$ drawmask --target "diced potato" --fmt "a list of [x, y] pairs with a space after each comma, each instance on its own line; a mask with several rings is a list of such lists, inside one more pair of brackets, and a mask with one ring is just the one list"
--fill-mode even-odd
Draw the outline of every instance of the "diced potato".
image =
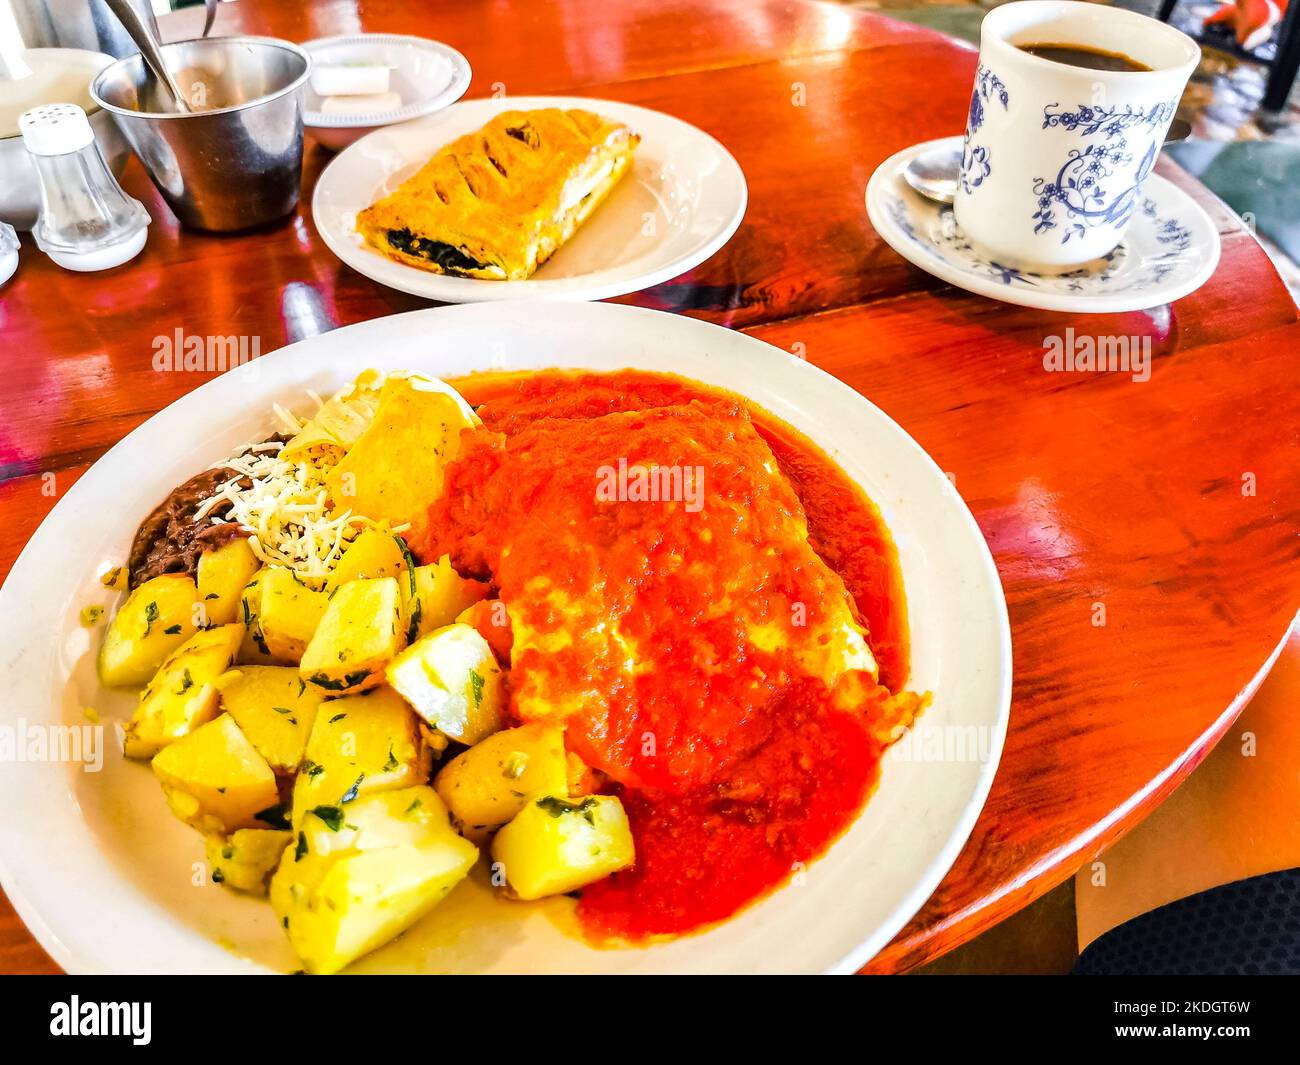
[[239, 667], [216, 679], [223, 709], [230, 714], [257, 750], [277, 774], [294, 772], [302, 761], [323, 695], [304, 682], [295, 667], [250, 665]]
[[241, 596], [241, 619], [246, 629], [237, 660], [241, 664], [275, 664], [275, 660], [269, 651], [260, 627], [261, 591], [263, 578], [270, 571], [269, 567], [261, 569], [246, 586]]
[[201, 602], [194, 581], [186, 574], [165, 574], [145, 582], [128, 596], [109, 626], [99, 652], [98, 667], [101, 681], [107, 686], [131, 686], [143, 684], [150, 680], [170, 653], [188, 640], [197, 630], [201, 612], [195, 608]]
[[272, 879], [270, 902], [308, 971], [332, 973], [398, 934], [439, 902], [475, 863], [478, 850], [451, 829], [448, 812], [431, 788], [421, 785], [360, 797], [345, 804], [336, 812], [310, 816]]
[[205, 852], [213, 881], [236, 890], [263, 896], [267, 890], [267, 881], [293, 838], [291, 832], [266, 829], [239, 829], [228, 836], [212, 835], [205, 837]]
[[462, 430], [477, 424], [477, 418], [465, 400], [443, 382], [431, 379], [390, 377], [384, 384], [372, 423], [347, 451], [346, 456], [328, 473], [326, 481], [334, 505], [380, 520], [412, 523], [411, 537], [414, 542], [422, 541], [429, 501], [441, 495], [446, 467], [458, 454]]
[[400, 600], [397, 580], [391, 577], [350, 581], [336, 590], [314, 635], [302, 657], [300, 672], [309, 683], [331, 693], [355, 693], [375, 686], [383, 682], [383, 667], [404, 647], [404, 636], [397, 625]]
[[466, 608], [454, 618], [457, 623], [469, 625], [477, 630], [487, 642], [500, 662], [510, 663], [513, 640], [513, 634], [505, 604], [500, 599], [483, 599]]
[[441, 770], [435, 781], [435, 788], [457, 821], [470, 828], [488, 827], [503, 824], [517, 815], [534, 796], [546, 794], [565, 794], [567, 771], [562, 729], [532, 724], [498, 732], [456, 757]]
[[449, 830], [421, 845], [401, 845], [318, 857], [307, 855], [294, 862], [294, 852], [288, 852], [272, 878], [270, 901], [306, 971], [318, 974], [331, 974], [392, 939], [433, 909], [472, 868], [479, 854], [475, 846]]
[[296, 851], [318, 857], [348, 850], [374, 850], [389, 846], [422, 844], [453, 830], [449, 812], [432, 788], [426, 785], [364, 795], [341, 806], [309, 814], [304, 818], [296, 846]]
[[617, 796], [591, 796], [572, 802], [554, 795], [534, 799], [494, 836], [492, 858], [501, 864], [511, 895], [526, 901], [570, 892], [632, 865], [635, 857], [633, 839], [626, 814]]
[[242, 592], [259, 568], [259, 563], [246, 537], [240, 537], [212, 550], [203, 551], [197, 566], [197, 589], [204, 606], [209, 625], [228, 625], [240, 619], [240, 600]]
[[219, 701], [215, 681], [233, 663], [243, 632], [240, 625], [228, 625], [200, 631], [170, 655], [141, 695], [141, 700], [125, 728], [124, 753], [133, 758], [151, 758], [164, 747], [186, 735], [216, 715]]
[[242, 828], [267, 827], [258, 821], [257, 814], [278, 804], [279, 798], [275, 776], [270, 767], [247, 739], [229, 714], [222, 714], [165, 748], [153, 759], [152, 767], [163, 787], [169, 806], [179, 818], [206, 834], [228, 834]]
[[466, 625], [452, 624], [424, 636], [390, 662], [385, 670], [388, 682], [425, 721], [446, 735], [468, 745], [475, 744], [503, 727], [506, 693], [501, 670], [489, 645], [476, 630]]
[[329, 601], [328, 593], [310, 588], [301, 581], [292, 570], [282, 567], [270, 567], [261, 575], [257, 619], [258, 628], [265, 648], [276, 661], [292, 664], [298, 663], [323, 617]]
[[484, 583], [463, 578], [451, 566], [449, 555], [444, 555], [436, 564], [415, 567], [411, 572], [411, 580], [402, 584], [404, 628], [409, 642], [456, 621], [459, 614], [488, 595], [490, 587]]
[[410, 557], [405, 543], [385, 527], [364, 529], [344, 551], [327, 582], [327, 587], [331, 590], [351, 581], [359, 579], [389, 577], [406, 579]]
[[403, 699], [386, 686], [364, 696], [351, 696], [323, 703], [318, 711], [294, 790], [293, 825], [300, 828], [306, 814], [317, 807], [336, 807], [348, 804], [356, 795], [407, 787], [424, 782], [428, 776], [431, 757], [420, 736], [417, 719]]

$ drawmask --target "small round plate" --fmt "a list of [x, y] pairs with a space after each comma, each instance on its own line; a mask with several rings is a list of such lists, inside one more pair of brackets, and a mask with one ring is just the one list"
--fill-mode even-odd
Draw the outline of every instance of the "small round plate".
[[[329, 248], [345, 263], [383, 285], [433, 300], [456, 303], [518, 299], [599, 300], [648, 288], [686, 272], [718, 251], [737, 229], [747, 206], [747, 186], [740, 166], [725, 148], [705, 132], [668, 115], [624, 103], [573, 97], [505, 97], [460, 102], [423, 120], [379, 130], [344, 150], [323, 172], [315, 188], [312, 205], [314, 222]], [[632, 169], [573, 237], [527, 281], [494, 281], [444, 276], [390, 260], [366, 244], [355, 228], [356, 213], [399, 186], [447, 142], [479, 128], [501, 111], [549, 108], [584, 108], [630, 125], [641, 137]]]
[[1106, 313], [1141, 310], [1172, 302], [1198, 289], [1214, 272], [1221, 254], [1218, 232], [1209, 217], [1191, 198], [1167, 180], [1150, 174], [1126, 237], [1117, 249], [1094, 265], [1061, 275], [1042, 275], [1005, 266], [972, 246], [956, 222], [951, 208], [923, 198], [906, 183], [902, 172], [912, 157], [950, 140], [960, 145], [960, 136], [914, 145], [892, 156], [877, 168], [866, 189], [868, 217], [883, 240], [911, 263], [957, 287], [1004, 302], [1043, 309], [1083, 313]]
[[348, 65], [363, 61], [390, 66], [390, 89], [401, 97], [404, 106], [392, 110], [349, 115], [327, 114], [320, 111], [321, 98], [307, 83], [304, 99], [304, 123], [308, 131], [328, 148], [341, 148], [376, 128], [423, 117], [440, 110], [460, 99], [469, 87], [472, 75], [469, 61], [458, 50], [440, 42], [420, 37], [396, 34], [357, 34], [328, 37], [305, 42], [302, 46], [316, 65]]

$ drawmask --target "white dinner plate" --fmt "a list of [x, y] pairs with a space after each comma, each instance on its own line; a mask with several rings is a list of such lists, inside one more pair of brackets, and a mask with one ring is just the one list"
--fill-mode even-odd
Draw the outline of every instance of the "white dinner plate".
[[821, 445], [876, 502], [897, 543], [913, 636], [910, 687], [934, 694], [910, 741], [887, 752], [878, 790], [846, 834], [794, 881], [716, 928], [644, 948], [592, 949], [573, 933], [572, 899], [523, 904], [496, 899], [479, 872], [402, 938], [358, 962], [355, 972], [803, 972], [855, 970], [883, 946], [931, 894], [965, 841], [989, 791], [1010, 711], [1011, 657], [1008, 615], [991, 555], [970, 513], [942, 471], [902, 429], [862, 396], [822, 371], [754, 338], [682, 316], [617, 305], [523, 303], [428, 309], [357, 324], [293, 344], [205, 384], [150, 419], [105, 454], [61, 499], [27, 545], [0, 592], [0, 727], [12, 730], [86, 724], [86, 706], [102, 715], [109, 749], [100, 772], [85, 772], [78, 764], [18, 761], [0, 771], [0, 880], [22, 918], [57, 963], [74, 972], [288, 972], [298, 967], [268, 905], [205, 882], [201, 838], [170, 815], [149, 766], [122, 758], [111, 726], [129, 715], [134, 695], [100, 688], [93, 659], [104, 628], [80, 625], [81, 608], [116, 600], [95, 578], [104, 565], [124, 563], [137, 524], [173, 487], [243, 443], [273, 431], [272, 402], [310, 412], [306, 389], [326, 395], [366, 368], [413, 368], [444, 377], [485, 370], [562, 367], [669, 371], [744, 394]]
[[895, 154], [879, 166], [870, 179], [866, 194], [867, 213], [878, 234], [897, 252], [918, 267], [959, 288], [1000, 301], [1042, 309], [1079, 313], [1112, 313], [1146, 309], [1173, 302], [1196, 290], [1214, 273], [1220, 258], [1220, 241], [1216, 227], [1205, 211], [1173, 183], [1153, 173], [1146, 179], [1130, 225], [1120, 246], [1105, 258], [1078, 270], [1052, 276], [1007, 267], [971, 243], [955, 220], [951, 206], [943, 206], [921, 196], [906, 183], [902, 171], [914, 156], [952, 142], [960, 149], [960, 136], [916, 144]]
[[[429, 299], [455, 303], [519, 299], [598, 300], [644, 289], [682, 274], [718, 252], [739, 226], [747, 205], [747, 185], [738, 163], [716, 139], [681, 120], [647, 109], [619, 102], [571, 97], [504, 97], [460, 102], [424, 119], [376, 131], [347, 148], [324, 170], [315, 188], [312, 204], [314, 222], [327, 245], [342, 261], [376, 282]], [[641, 137], [632, 169], [570, 240], [527, 281], [494, 281], [444, 276], [393, 261], [368, 246], [355, 229], [356, 213], [390, 192], [420, 168], [444, 144], [478, 128], [503, 111], [547, 108], [585, 108], [630, 125]]]

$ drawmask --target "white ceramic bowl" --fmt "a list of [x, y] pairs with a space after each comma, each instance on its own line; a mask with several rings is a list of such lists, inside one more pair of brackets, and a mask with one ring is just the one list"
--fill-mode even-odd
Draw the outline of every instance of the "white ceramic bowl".
[[[531, 905], [500, 901], [481, 878], [467, 880], [415, 928], [352, 967], [363, 972], [851, 972], [882, 947], [929, 896], [963, 845], [987, 794], [1001, 751], [1011, 696], [1010, 636], [1005, 604], [992, 558], [971, 515], [942, 471], [902, 429], [859, 394], [816, 368], [751, 337], [682, 316], [618, 305], [515, 303], [428, 309], [367, 322], [303, 340], [207, 383], [147, 421], [107, 453], [63, 496], [21, 555], [0, 593], [0, 727], [84, 724], [83, 707], [95, 707], [106, 722], [125, 720], [134, 696], [100, 689], [92, 662], [102, 629], [88, 630], [77, 622], [80, 608], [114, 598], [95, 579], [100, 566], [124, 561], [136, 524], [174, 485], [272, 427], [271, 402], [305, 410], [304, 389], [327, 394], [365, 368], [414, 368], [449, 377], [479, 370], [572, 367], [609, 370], [632, 367], [673, 372], [742, 393], [812, 438], [873, 498], [897, 542], [912, 628], [912, 687], [934, 692], [922, 726], [981, 741], [964, 759], [936, 760], [898, 746], [887, 753], [878, 790], [846, 834], [794, 882], [712, 930], [644, 948], [594, 949], [570, 932], [572, 901], [563, 897]], [[171, 816], [149, 767], [120, 758], [109, 731], [110, 750], [99, 773], [60, 763], [15, 762], [0, 774], [0, 881], [19, 913], [57, 963], [74, 972], [260, 972], [298, 968], [269, 906], [204, 882], [201, 838]]]
[[361, 34], [316, 39], [300, 46], [310, 55], [314, 66], [367, 62], [390, 66], [390, 89], [401, 97], [403, 106], [398, 109], [358, 115], [328, 115], [320, 111], [321, 99], [308, 82], [304, 97], [306, 131], [324, 147], [338, 151], [373, 130], [428, 115], [458, 100], [468, 88], [471, 78], [471, 68], [466, 58], [451, 46], [420, 37], [392, 34]]

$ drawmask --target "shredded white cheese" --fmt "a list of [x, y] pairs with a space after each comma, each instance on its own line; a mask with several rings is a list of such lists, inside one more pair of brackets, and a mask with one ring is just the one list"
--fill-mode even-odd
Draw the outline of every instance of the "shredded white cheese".
[[[353, 538], [365, 528], [378, 524], [349, 510], [336, 511], [330, 504], [324, 480], [337, 459], [324, 452], [282, 457], [283, 443], [274, 441], [241, 445], [228, 460], [214, 464], [211, 468], [232, 470], [232, 476], [195, 510], [195, 521], [211, 520], [215, 525], [234, 520], [249, 537], [250, 546], [260, 562], [291, 568], [305, 582], [318, 583], [328, 576]], [[288, 434], [299, 433], [305, 422], [277, 404], [272, 410]], [[229, 512], [213, 517], [212, 511], [229, 503]], [[402, 533], [409, 526], [397, 526], [391, 531]], [[321, 407], [320, 397], [312, 395], [313, 400]]]

